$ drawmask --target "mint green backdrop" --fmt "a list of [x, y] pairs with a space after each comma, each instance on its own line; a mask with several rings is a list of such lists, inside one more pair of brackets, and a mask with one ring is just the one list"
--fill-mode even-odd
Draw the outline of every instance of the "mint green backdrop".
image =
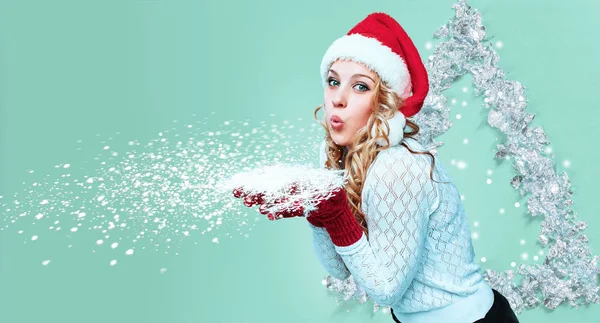
[[[318, 68], [323, 53], [329, 44], [371, 11], [386, 11], [401, 21], [425, 58], [434, 51], [426, 46], [434, 31], [454, 14], [451, 0], [407, 1], [139, 1], [1, 1], [0, 8], [0, 194], [8, 199], [32, 176], [26, 171], [32, 169], [40, 176], [65, 160], [75, 164], [92, 158], [103, 145], [101, 141], [115, 135], [117, 144], [133, 140], [148, 142], [174, 121], [207, 116], [219, 123], [227, 119], [277, 122], [302, 118], [307, 125], [322, 97]], [[220, 243], [211, 243], [211, 237], [197, 234], [185, 239], [169, 254], [146, 251], [121, 260], [117, 266], [108, 266], [112, 249], [96, 247], [89, 231], [79, 232], [77, 238], [68, 238], [66, 233], [42, 231], [37, 242], [16, 230], [31, 231], [26, 221], [0, 232], [0, 322], [348, 322], [392, 322], [390, 313], [372, 313], [372, 304], [336, 306], [335, 297], [320, 284], [326, 273], [314, 257], [309, 228], [298, 219], [274, 222], [258, 221], [248, 238], [220, 236]], [[600, 48], [596, 39], [600, 26], [598, 1], [510, 1], [470, 1], [481, 12], [489, 36], [503, 43], [499, 64], [511, 80], [519, 80], [526, 86], [530, 110], [548, 134], [560, 170], [566, 170], [574, 184], [574, 210], [590, 225], [586, 231], [595, 254], [600, 252], [596, 180], [600, 177], [596, 163], [599, 113], [598, 84]], [[497, 133], [486, 124], [486, 114], [471, 89], [469, 76], [455, 84], [446, 94], [458, 101], [452, 108], [453, 127], [444, 135], [439, 157], [453, 176], [463, 196], [472, 231], [480, 236], [474, 240], [477, 261], [485, 268], [509, 269], [511, 262], [532, 264], [541, 247], [536, 243], [541, 221], [525, 216], [526, 204], [507, 183], [512, 173], [509, 162], [497, 166], [492, 157]], [[599, 322], [600, 304], [595, 304], [576, 310], [565, 304], [553, 311], [537, 308], [518, 315], [523, 322]], [[453, 166], [452, 160], [467, 162], [465, 170]], [[47, 266], [40, 265], [44, 259], [52, 259]]]

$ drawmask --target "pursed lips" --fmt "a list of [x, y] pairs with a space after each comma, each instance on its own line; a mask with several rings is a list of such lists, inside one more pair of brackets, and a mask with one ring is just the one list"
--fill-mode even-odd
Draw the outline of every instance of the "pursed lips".
[[332, 115], [330, 119], [330, 123], [332, 128], [335, 130], [341, 130], [343, 127], [344, 123], [340, 117], [336, 115]]

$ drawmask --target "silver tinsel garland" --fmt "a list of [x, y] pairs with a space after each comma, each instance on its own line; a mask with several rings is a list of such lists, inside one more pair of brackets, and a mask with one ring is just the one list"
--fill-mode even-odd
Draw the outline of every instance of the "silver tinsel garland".
[[[484, 107], [489, 110], [488, 123], [505, 134], [505, 142], [497, 145], [496, 159], [513, 159], [516, 175], [509, 182], [523, 196], [528, 195], [527, 210], [532, 217], [542, 216], [541, 231], [538, 240], [542, 247], [549, 247], [543, 264], [527, 265], [521, 263], [517, 272], [522, 278], [519, 283], [515, 282], [515, 273], [509, 269], [502, 273], [492, 269], [485, 270], [484, 276], [491, 286], [506, 296], [515, 312], [519, 313], [526, 308], [533, 308], [541, 304], [552, 310], [567, 300], [572, 307], [599, 302], [597, 276], [600, 272], [597, 266], [598, 256], [592, 256], [587, 237], [582, 233], [588, 223], [577, 220], [576, 215], [570, 207], [572, 203], [570, 182], [566, 172], [558, 175], [552, 155], [547, 157], [543, 152], [543, 147], [549, 143], [542, 127], [530, 125], [536, 115], [527, 112], [524, 88], [520, 82], [506, 80], [503, 71], [497, 67], [498, 55], [487, 41], [480, 13], [462, 0], [452, 6], [457, 14], [434, 33], [434, 37], [443, 39], [426, 63], [430, 81], [430, 91], [423, 108], [413, 119], [422, 129], [416, 138], [434, 154], [443, 143], [433, 139], [449, 129], [451, 122], [448, 117], [450, 108], [443, 93], [460, 77], [468, 73], [473, 76], [476, 96], [483, 95]], [[345, 301], [353, 298], [364, 304], [369, 298], [350, 276], [345, 282], [328, 275], [323, 282], [328, 289], [342, 294]], [[379, 305], [375, 304], [374, 312], [378, 310]]]

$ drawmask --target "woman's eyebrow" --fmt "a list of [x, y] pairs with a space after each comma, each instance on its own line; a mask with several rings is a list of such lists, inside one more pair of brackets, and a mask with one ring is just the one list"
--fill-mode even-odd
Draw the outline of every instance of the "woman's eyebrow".
[[[368, 78], [375, 83], [375, 79], [374, 81], [370, 76], [364, 74], [356, 73], [358, 74], [354, 74], [351, 78], [356, 78], [354, 77], [360, 76]], [[334, 73], [332, 74], [338, 75], [338, 74], [335, 70], [331, 69], [329, 69], [329, 72]]]

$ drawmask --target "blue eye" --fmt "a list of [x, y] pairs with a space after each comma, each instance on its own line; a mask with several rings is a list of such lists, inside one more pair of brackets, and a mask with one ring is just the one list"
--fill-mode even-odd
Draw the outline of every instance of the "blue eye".
[[360, 90], [358, 91], [365, 92], [363, 91], [367, 91], [370, 89], [365, 85], [360, 83], [355, 86], [359, 86], [363, 88], [363, 90], [358, 89]]
[[[359, 83], [355, 85], [355, 88], [358, 87], [357, 90], [361, 92], [365, 92], [369, 90], [370, 90], [369, 87], [362, 83]], [[327, 81], [329, 86], [335, 86], [339, 85], [339, 82], [333, 78], [329, 77]]]

